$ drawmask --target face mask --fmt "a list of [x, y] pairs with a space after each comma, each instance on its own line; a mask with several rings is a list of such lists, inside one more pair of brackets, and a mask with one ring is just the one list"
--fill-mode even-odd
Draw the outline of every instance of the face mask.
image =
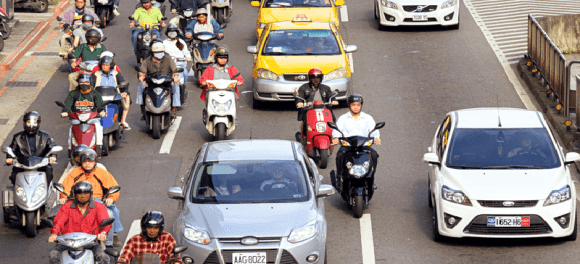
[[164, 53], [154, 53], [155, 58], [160, 59], [162, 59], [164, 57]]
[[82, 84], [84, 85], [79, 85], [80, 90], [84, 92], [88, 90], [89, 88], [90, 90], [90, 85], [88, 85]]
[[173, 39], [174, 38], [178, 37], [177, 36], [177, 32], [172, 32], [168, 33], [168, 36]]
[[82, 14], [84, 13], [84, 8], [82, 9], [78, 9], [78, 7], [75, 11], [77, 12], [75, 13]]
[[83, 24], [83, 27], [86, 29], [90, 29], [92, 27], [92, 23], [90, 24]]

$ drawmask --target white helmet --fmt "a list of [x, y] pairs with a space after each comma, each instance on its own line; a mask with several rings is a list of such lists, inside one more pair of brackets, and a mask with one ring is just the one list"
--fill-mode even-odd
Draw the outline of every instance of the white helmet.
[[105, 51], [101, 53], [100, 58], [107, 57], [107, 56], [109, 57], [113, 57], [114, 59], [114, 53], [110, 51]]
[[151, 51], [154, 52], [164, 52], [165, 50], [165, 48], [163, 42], [160, 41], [156, 41], [151, 47]]

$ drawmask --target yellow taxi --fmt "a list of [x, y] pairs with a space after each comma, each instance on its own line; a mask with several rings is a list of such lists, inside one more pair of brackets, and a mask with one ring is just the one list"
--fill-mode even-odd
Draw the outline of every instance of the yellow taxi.
[[337, 7], [345, 4], [344, 0], [262, 0], [260, 1], [252, 1], [250, 6], [259, 7], [259, 10], [257, 20], [257, 37], [259, 38], [262, 31], [268, 23], [286, 21], [291, 21], [298, 13], [307, 15], [307, 16], [316, 21], [327, 21], [333, 23], [339, 28], [339, 14]]
[[346, 100], [351, 93], [351, 65], [349, 53], [357, 51], [357, 45], [345, 45], [338, 29], [334, 23], [310, 20], [305, 14], [299, 14], [291, 21], [270, 23], [265, 27], [259, 40], [257, 46], [247, 46], [247, 52], [254, 54], [254, 65], [252, 74], [253, 80], [253, 90], [254, 106], [258, 107], [261, 101], [294, 101], [294, 92], [309, 79], [307, 73], [311, 68], [319, 68], [324, 75], [322, 83], [329, 86], [333, 91], [338, 90], [337, 100]]

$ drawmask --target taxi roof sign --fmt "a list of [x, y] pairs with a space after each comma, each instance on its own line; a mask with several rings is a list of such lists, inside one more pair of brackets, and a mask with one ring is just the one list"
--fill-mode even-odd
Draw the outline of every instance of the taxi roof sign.
[[305, 14], [297, 14], [293, 19], [292, 21], [295, 22], [312, 22], [312, 20]]

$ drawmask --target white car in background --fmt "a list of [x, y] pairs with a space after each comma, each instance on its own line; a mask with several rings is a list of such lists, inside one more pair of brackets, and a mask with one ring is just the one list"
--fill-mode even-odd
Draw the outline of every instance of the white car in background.
[[575, 240], [577, 234], [576, 190], [567, 165], [580, 160], [580, 154], [571, 152], [564, 155], [562, 147], [558, 144], [546, 121], [540, 112], [520, 109], [502, 108], [479, 108], [449, 112], [437, 130], [431, 145], [422, 159], [429, 164], [428, 179], [429, 204], [433, 209], [433, 237], [437, 242], [442, 236], [454, 237], [528, 238], [533, 237], [564, 237], [569, 240]]
[[375, 0], [374, 9], [375, 18], [378, 20], [380, 26], [426, 26], [435, 25], [448, 26], [452, 29], [459, 29], [459, 0]]

